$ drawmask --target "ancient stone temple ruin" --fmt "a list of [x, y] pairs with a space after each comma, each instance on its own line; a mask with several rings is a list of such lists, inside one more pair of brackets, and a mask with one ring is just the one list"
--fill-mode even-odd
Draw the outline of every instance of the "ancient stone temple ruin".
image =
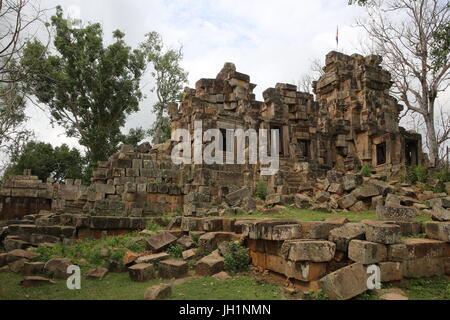
[[[231, 130], [267, 129], [279, 131], [279, 170], [273, 175], [263, 175], [264, 164], [238, 164], [176, 163], [171, 156], [179, 141], [175, 138], [155, 146], [145, 143], [135, 147], [124, 145], [107, 160], [98, 162], [90, 187], [81, 185], [81, 181], [68, 179], [61, 185], [50, 180], [43, 182], [29, 172], [12, 177], [0, 187], [0, 248], [10, 252], [0, 254], [0, 269], [18, 273], [33, 267], [32, 275], [51, 271], [54, 263], [67, 267], [68, 259], [54, 258], [45, 263], [28, 261], [30, 253], [22, 249], [59, 243], [70, 244], [80, 239], [142, 231], [136, 241], [145, 241], [146, 252], [127, 252], [123, 259], [132, 281], [145, 281], [156, 278], [182, 278], [188, 274], [188, 262], [194, 262], [196, 275], [216, 276], [224, 270], [224, 256], [230, 241], [236, 241], [248, 248], [253, 266], [264, 274], [269, 271], [302, 290], [321, 289], [332, 299], [348, 299], [367, 291], [368, 267], [377, 264], [382, 282], [398, 281], [410, 277], [450, 274], [450, 185], [445, 185], [445, 193], [417, 189], [395, 178], [410, 165], [426, 165], [419, 134], [407, 131], [399, 126], [399, 114], [402, 108], [389, 93], [391, 83], [389, 73], [381, 69], [381, 57], [353, 55], [332, 52], [327, 55], [323, 75], [313, 85], [315, 95], [298, 91], [295, 85], [279, 83], [263, 92], [263, 101], [256, 100], [249, 76], [238, 72], [233, 64], [226, 63], [215, 79], [200, 79], [194, 89], [185, 89], [182, 101], [169, 107], [172, 133], [182, 128], [191, 134], [187, 145], [203, 149], [208, 148], [208, 142], [196, 144], [195, 124], [201, 122], [202, 130], [219, 129], [222, 137], [220, 146], [225, 156], [232, 152], [227, 147]], [[270, 218], [272, 213], [283, 214], [288, 206], [343, 214], [318, 221], [301, 221], [296, 219]], [[182, 259], [170, 259], [166, 248], [175, 243], [183, 245]], [[145, 229], [149, 221], [160, 223], [166, 229], [155, 234]], [[361, 222], [351, 223], [344, 215], [349, 211], [361, 213]], [[257, 198], [255, 189], [260, 184], [267, 186], [267, 197]], [[377, 220], [362, 220], [368, 209], [376, 210]], [[428, 213], [434, 221], [417, 222], [415, 217]], [[361, 166], [370, 166], [371, 176], [361, 176]], [[117, 263], [109, 261], [106, 272], [118, 269]], [[268, 218], [252, 217], [253, 212], [261, 213]], [[244, 152], [248, 156], [251, 145], [245, 145]], [[172, 217], [169, 223], [162, 216]], [[194, 238], [198, 247], [193, 249]]]
[[187, 129], [194, 137], [194, 123], [200, 120], [204, 131], [210, 128], [220, 129], [223, 138], [222, 145], [226, 147], [227, 130], [269, 129], [279, 130], [279, 154], [280, 168], [276, 175], [261, 176], [261, 164], [248, 164], [248, 144], [246, 164], [205, 164], [175, 165], [170, 156], [175, 140], [151, 147], [147, 142], [136, 149], [126, 146], [108, 160], [99, 162], [90, 187], [81, 186], [80, 181], [69, 180], [63, 185], [41, 182], [35, 177], [17, 177], [1, 186], [2, 210], [1, 219], [17, 217], [42, 209], [63, 210], [67, 212], [90, 212], [136, 216], [150, 216], [179, 212], [188, 215], [202, 215], [226, 200], [233, 206], [233, 198], [249, 198], [259, 180], [265, 180], [272, 198], [290, 199], [295, 194], [310, 190], [317, 180], [325, 177], [330, 170], [345, 172], [357, 170], [364, 165], [370, 165], [374, 171], [390, 176], [399, 172], [409, 165], [422, 164], [424, 160], [420, 134], [407, 131], [399, 126], [399, 114], [403, 107], [388, 93], [391, 86], [390, 74], [380, 66], [381, 57], [372, 55], [365, 57], [355, 54], [350, 56], [334, 51], [327, 54], [323, 77], [313, 83], [315, 95], [298, 91], [295, 85], [279, 83], [263, 92], [263, 101], [257, 101], [253, 91], [256, 85], [251, 83], [250, 76], [237, 72], [233, 63], [226, 63], [215, 79], [199, 79], [195, 89], [186, 88], [180, 105], [171, 104], [169, 110], [172, 130]]

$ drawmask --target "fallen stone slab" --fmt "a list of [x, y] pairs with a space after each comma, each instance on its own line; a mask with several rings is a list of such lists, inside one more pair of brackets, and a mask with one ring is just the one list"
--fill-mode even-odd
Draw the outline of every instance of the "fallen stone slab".
[[446, 255], [448, 244], [444, 241], [422, 238], [408, 238], [403, 241], [406, 246], [408, 254], [407, 257], [408, 260], [415, 259], [423, 258], [427, 258], [442, 257]]
[[137, 258], [135, 262], [138, 264], [143, 263], [149, 264], [152, 263], [156, 263], [164, 260], [169, 258], [170, 256], [170, 255], [164, 252], [160, 252], [162, 253], [158, 253], [149, 255], [142, 256], [138, 258]]
[[272, 233], [271, 240], [281, 241], [284, 240], [296, 239], [301, 238], [302, 234], [301, 225], [297, 224], [289, 224], [287, 225], [277, 225], [273, 227], [273, 231]]
[[417, 259], [409, 260], [405, 260], [403, 263], [403, 276], [407, 278], [418, 277], [426, 277], [445, 274], [445, 258], [441, 257], [426, 257]]
[[136, 264], [128, 268], [129, 274], [129, 276], [132, 281], [139, 282], [145, 282], [156, 277], [156, 270], [153, 264], [141, 263], [140, 264]]
[[364, 232], [363, 224], [359, 223], [346, 223], [341, 227], [331, 230], [329, 236], [328, 240], [336, 243], [336, 249], [343, 252], [347, 252], [348, 246], [351, 240], [358, 239], [364, 239], [365, 235], [365, 230]]
[[161, 285], [157, 285], [147, 288], [144, 294], [144, 299], [147, 300], [160, 300], [165, 299], [170, 296], [171, 292], [172, 294], [171, 286], [167, 284], [159, 284]]
[[238, 240], [242, 237], [234, 233], [230, 232], [209, 232], [211, 233], [206, 233], [199, 237], [198, 244], [201, 251], [206, 252], [211, 252], [217, 249], [219, 243], [224, 242], [226, 242], [234, 240]]
[[208, 276], [216, 274], [224, 270], [224, 258], [218, 254], [214, 253], [213, 253], [209, 255], [204, 257], [197, 262], [195, 268], [197, 274], [203, 276]]
[[364, 185], [352, 191], [351, 194], [359, 200], [363, 200], [368, 199], [372, 197], [380, 195], [380, 193], [377, 187], [373, 185]]
[[44, 269], [45, 263], [43, 262], [25, 262], [22, 272], [24, 275], [31, 276], [35, 275], [42, 274], [44, 273]]
[[328, 241], [300, 240], [288, 240], [283, 243], [281, 248], [281, 252], [284, 258], [291, 261], [303, 261], [322, 262], [326, 262], [332, 260], [335, 254], [336, 244], [332, 242]]
[[11, 251], [6, 254], [6, 262], [9, 263], [13, 262], [20, 259], [25, 259], [30, 260], [35, 258], [39, 256], [37, 253], [26, 250], [18, 249], [16, 249]]
[[432, 220], [436, 221], [449, 222], [450, 222], [450, 210], [442, 207], [436, 206], [432, 208]]
[[68, 267], [72, 264], [70, 259], [66, 258], [54, 258], [49, 260], [45, 263], [44, 268], [45, 272], [51, 273], [53, 277], [57, 279], [67, 279], [69, 275], [67, 272]]
[[341, 209], [347, 209], [351, 207], [358, 201], [354, 195], [350, 194], [342, 197], [338, 200], [338, 204]]
[[450, 242], [450, 222], [425, 222], [424, 225], [425, 232], [428, 238], [444, 241]]
[[104, 278], [108, 273], [109, 272], [107, 268], [105, 268], [99, 267], [101, 268], [97, 268], [90, 270], [86, 276], [86, 278], [93, 280], [100, 280]]
[[247, 187], [245, 187], [235, 191], [228, 194], [227, 194], [225, 198], [227, 203], [231, 206], [237, 206], [244, 198], [248, 198], [252, 196], [252, 189]]
[[11, 272], [16, 273], [22, 273], [24, 268], [25, 264], [28, 260], [21, 258], [23, 259], [20, 259], [8, 264], [8, 267]]
[[188, 272], [188, 266], [187, 262], [179, 260], [169, 259], [168, 260], [164, 260], [159, 263], [159, 276], [164, 279], [170, 279], [174, 278], [176, 279], [181, 278], [187, 276]]
[[334, 229], [343, 226], [343, 224], [339, 223], [320, 221], [301, 221], [296, 223], [301, 224], [302, 234], [302, 238], [307, 239], [313, 239], [320, 240], [318, 239], [328, 240], [330, 232]]
[[345, 300], [350, 299], [368, 290], [367, 283], [368, 276], [365, 266], [359, 263], [354, 263], [354, 264], [347, 266], [329, 274], [319, 280], [319, 286], [328, 297], [333, 300]]
[[381, 275], [381, 282], [385, 282], [398, 281], [403, 279], [403, 267], [401, 262], [381, 262], [379, 264]]
[[385, 244], [394, 244], [400, 242], [401, 232], [399, 225], [388, 223], [365, 223], [365, 236], [367, 241], [380, 243]]
[[349, 242], [348, 253], [348, 257], [353, 261], [358, 263], [367, 264], [371, 264], [381, 262], [387, 258], [387, 249], [385, 245], [378, 243], [360, 240], [353, 240]]
[[187, 249], [191, 248], [194, 244], [193, 239], [192, 241], [191, 237], [185, 235], [181, 237], [177, 240], [177, 243]]
[[156, 235], [146, 240], [146, 248], [155, 252], [159, 252], [162, 251], [169, 246], [177, 241], [177, 238], [167, 231], [164, 231], [160, 232]]
[[38, 276], [26, 276], [20, 283], [21, 286], [26, 287], [33, 287], [45, 285], [55, 284], [55, 282], [47, 278]]
[[417, 209], [412, 207], [398, 207], [386, 206], [378, 205], [376, 211], [377, 217], [383, 220], [398, 221], [408, 222], [412, 222], [414, 218], [418, 215]]
[[195, 256], [196, 258], [196, 249], [188, 249], [190, 250], [186, 250], [182, 252], [182, 256], [183, 260], [190, 260], [194, 258]]
[[232, 277], [227, 273], [223, 271], [221, 272], [220, 272], [216, 274], [215, 274], [211, 276], [217, 280], [222, 281], [233, 279], [232, 278]]

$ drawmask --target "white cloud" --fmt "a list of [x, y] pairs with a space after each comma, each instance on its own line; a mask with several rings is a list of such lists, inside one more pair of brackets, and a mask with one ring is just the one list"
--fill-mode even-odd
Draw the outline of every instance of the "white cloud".
[[[340, 37], [339, 50], [348, 53], [353, 53], [359, 31], [351, 27], [355, 17], [363, 10], [357, 6], [348, 6], [346, 0], [339, 1], [313, 0], [280, 0], [276, 2], [267, 0], [232, 0], [196, 1], [178, 0], [172, 1], [156, 0], [152, 1], [144, 0], [123, 1], [119, 0], [79, 0], [64, 2], [63, 8], [75, 5], [80, 7], [81, 17], [84, 21], [98, 22], [102, 23], [106, 40], [111, 41], [111, 32], [116, 29], [120, 29], [126, 33], [126, 40], [130, 45], [135, 46], [144, 39], [144, 34], [154, 30], [160, 32], [168, 46], [177, 47], [182, 43], [184, 50], [184, 58], [183, 65], [189, 73], [189, 86], [193, 87], [198, 79], [215, 77], [225, 62], [234, 62], [239, 71], [250, 75], [252, 82], [258, 85], [255, 91], [258, 99], [262, 99], [261, 95], [262, 91], [278, 82], [298, 82], [302, 73], [308, 72], [311, 59], [317, 57], [323, 60], [326, 53], [336, 49], [335, 38], [336, 26], [339, 25]], [[46, 119], [34, 111], [29, 123], [40, 139], [58, 144], [66, 142], [76, 146], [76, 140], [64, 138], [62, 128], [51, 128]], [[155, 98], [148, 90], [152, 87], [151, 78], [147, 75], [143, 82], [147, 84], [145, 91], [149, 98], [141, 103], [141, 111], [129, 117], [125, 130], [137, 126], [150, 127], [154, 117], [151, 113], [151, 105]], [[61, 1], [43, 0], [42, 7], [54, 7]]]

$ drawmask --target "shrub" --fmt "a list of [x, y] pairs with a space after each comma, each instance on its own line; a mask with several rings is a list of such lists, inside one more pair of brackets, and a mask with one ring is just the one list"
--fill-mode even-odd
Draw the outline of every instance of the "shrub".
[[228, 247], [228, 251], [224, 255], [224, 270], [234, 273], [247, 270], [248, 266], [250, 262], [250, 255], [249, 250], [238, 243], [231, 241]]
[[421, 166], [412, 166], [408, 168], [407, 167], [406, 177], [409, 183], [414, 184], [418, 182], [423, 183], [425, 183], [428, 178], [428, 171], [425, 167]]
[[167, 253], [171, 255], [172, 257], [177, 258], [181, 258], [182, 256], [182, 252], [186, 250], [184, 247], [178, 244], [171, 244], [167, 250]]
[[265, 200], [267, 195], [267, 184], [265, 181], [261, 180], [257, 183], [255, 193], [257, 197], [263, 200]]
[[360, 174], [364, 177], [370, 177], [372, 173], [372, 169], [370, 165], [364, 165], [361, 167]]

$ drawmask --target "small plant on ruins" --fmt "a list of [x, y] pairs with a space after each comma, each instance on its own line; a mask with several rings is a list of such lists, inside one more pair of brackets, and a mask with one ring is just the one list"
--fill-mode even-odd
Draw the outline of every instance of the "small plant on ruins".
[[250, 262], [250, 253], [248, 249], [236, 242], [232, 241], [229, 244], [228, 251], [224, 255], [224, 269], [229, 272], [235, 273], [247, 270], [248, 266]]
[[167, 253], [174, 258], [181, 258], [182, 256], [182, 252], [186, 250], [184, 247], [178, 244], [173, 244], [167, 248]]
[[370, 177], [372, 173], [372, 169], [370, 165], [363, 165], [361, 168], [360, 172], [361, 176], [366, 177]]
[[256, 188], [255, 195], [259, 198], [263, 200], [265, 200], [267, 195], [267, 184], [265, 181], [261, 180], [257, 183]]
[[407, 167], [406, 175], [407, 181], [412, 184], [421, 183], [425, 183], [428, 178], [428, 172], [427, 168], [417, 165], [419, 166], [412, 166], [408, 168]]

